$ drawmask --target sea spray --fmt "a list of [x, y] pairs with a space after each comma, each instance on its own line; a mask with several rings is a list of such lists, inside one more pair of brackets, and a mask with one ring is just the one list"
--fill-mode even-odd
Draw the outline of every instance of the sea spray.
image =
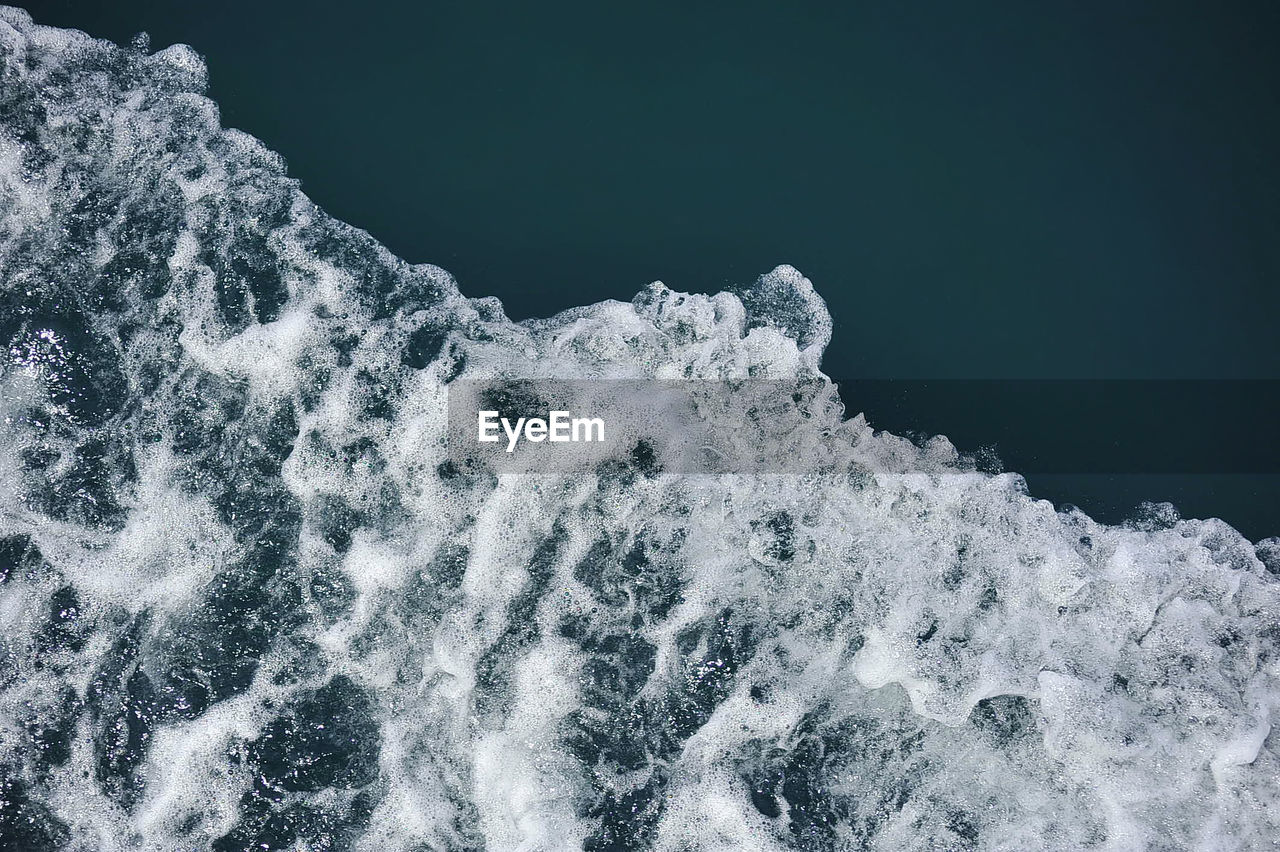
[[[782, 266], [736, 293], [685, 295], [653, 283], [630, 303], [606, 302], [533, 322], [511, 323], [495, 299], [466, 299], [443, 269], [399, 261], [364, 233], [329, 218], [297, 190], [281, 159], [246, 134], [222, 128], [200, 58], [188, 47], [124, 49], [0, 9], [0, 320], [7, 355], [0, 385], [0, 844], [22, 850], [519, 849], [1257, 849], [1280, 837], [1275, 714], [1280, 615], [1274, 541], [1255, 547], [1223, 522], [1182, 520], [1160, 507], [1123, 528], [1030, 497], [1017, 474], [984, 474], [941, 438], [917, 446], [852, 418], [818, 365], [832, 327], [822, 300], [798, 271]], [[671, 473], [661, 446], [626, 445], [584, 473], [513, 475], [451, 459], [445, 427], [451, 385], [527, 378], [572, 380], [775, 382], [803, 386], [804, 425], [741, 450], [795, 460], [788, 472]]]

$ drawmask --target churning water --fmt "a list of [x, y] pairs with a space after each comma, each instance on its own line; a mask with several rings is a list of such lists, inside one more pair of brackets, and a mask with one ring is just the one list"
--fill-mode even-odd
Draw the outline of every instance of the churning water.
[[[282, 160], [248, 135], [221, 127], [201, 59], [187, 47], [122, 49], [0, 9], [0, 326], [6, 349], [0, 394], [0, 848], [23, 850], [433, 850], [1258, 849], [1280, 839], [1280, 744], [1271, 726], [1280, 692], [1280, 547], [1248, 542], [1222, 521], [1185, 521], [1158, 507], [1128, 527], [1109, 527], [1027, 495], [1018, 475], [981, 473], [941, 438], [918, 446], [849, 418], [818, 364], [832, 329], [823, 301], [797, 271], [783, 266], [738, 293], [691, 297], [653, 283], [630, 303], [605, 302], [539, 321], [511, 323], [495, 299], [465, 299], [443, 269], [404, 264], [363, 233], [325, 216], [286, 176]], [[580, 474], [501, 475], [452, 462], [445, 443], [449, 385], [529, 374], [575, 380], [782, 380], [806, 387], [804, 427], [760, 442], [760, 456], [794, 453], [798, 472], [707, 475], [665, 473], [661, 448], [637, 446]]]

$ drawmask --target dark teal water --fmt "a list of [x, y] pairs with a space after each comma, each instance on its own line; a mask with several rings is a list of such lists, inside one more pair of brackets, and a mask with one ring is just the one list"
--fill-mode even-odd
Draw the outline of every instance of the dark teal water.
[[[1101, 3], [1058, 8], [1023, 3], [793, 4], [513, 4], [157, 3], [125, 0], [107, 4], [41, 2], [28, 6], [38, 20], [121, 41], [147, 29], [155, 46], [187, 41], [207, 56], [225, 122], [255, 134], [287, 157], [304, 190], [335, 216], [367, 229], [404, 258], [446, 266], [469, 294], [499, 295], [513, 317], [537, 316], [601, 298], [627, 298], [653, 278], [683, 290], [714, 291], [788, 261], [807, 273], [828, 302], [837, 324], [824, 369], [842, 378], [1199, 379], [1280, 377], [1280, 160], [1278, 103], [1280, 12], [1271, 4]], [[1255, 537], [1280, 532], [1277, 478], [1225, 472], [1217, 476], [1031, 478], [1033, 491], [1115, 520], [1141, 499], [1173, 500], [1189, 515], [1220, 515]], [[1122, 409], [1080, 439], [1104, 456], [1130, 417]], [[925, 424], [884, 422], [885, 428], [949, 431], [947, 409]], [[1050, 451], [1033, 443], [1004, 453]], [[994, 435], [1003, 415], [986, 414]]]

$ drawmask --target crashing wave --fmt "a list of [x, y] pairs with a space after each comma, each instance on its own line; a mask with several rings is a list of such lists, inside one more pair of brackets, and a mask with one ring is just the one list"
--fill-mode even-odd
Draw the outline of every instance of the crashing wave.
[[[606, 302], [537, 321], [511, 323], [496, 299], [466, 299], [443, 269], [401, 262], [365, 234], [325, 216], [285, 174], [283, 161], [246, 134], [221, 128], [200, 58], [182, 45], [152, 54], [33, 24], [23, 11], [0, 8], [0, 325], [5, 343], [0, 454], [0, 849], [436, 850], [1255, 849], [1280, 838], [1280, 743], [1272, 734], [1280, 627], [1277, 542], [1253, 546], [1227, 525], [1153, 511], [1141, 522], [1113, 528], [1028, 496], [1018, 476], [977, 472], [941, 437], [920, 447], [849, 418], [818, 363], [832, 327], [823, 302], [797, 270], [782, 266], [736, 294], [684, 295], [654, 283], [630, 303]], [[788, 451], [807, 455], [806, 473], [705, 476], [664, 473], [662, 454], [625, 453], [581, 475], [500, 476], [451, 464], [444, 435], [449, 384], [529, 372], [565, 379], [799, 380], [812, 390], [806, 427]]]

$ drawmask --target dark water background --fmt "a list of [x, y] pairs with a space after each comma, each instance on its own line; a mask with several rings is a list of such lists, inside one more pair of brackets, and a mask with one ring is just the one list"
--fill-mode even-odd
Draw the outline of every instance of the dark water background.
[[[123, 42], [145, 29], [156, 47], [187, 42], [206, 56], [225, 123], [248, 130], [285, 155], [305, 191], [333, 215], [368, 230], [402, 257], [449, 268], [468, 295], [497, 294], [517, 319], [605, 298], [625, 299], [654, 278], [682, 290], [715, 291], [788, 261], [809, 276], [830, 304], [836, 331], [823, 368], [841, 379], [1280, 379], [1280, 50], [1280, 6], [1267, 3], [744, 3], [726, 4], [217, 2], [63, 2], [27, 3], [36, 20]], [[1031, 491], [1115, 522], [1142, 500], [1172, 500], [1189, 516], [1222, 516], [1253, 538], [1280, 533], [1280, 479], [1267, 464], [1241, 464], [1238, 429], [1187, 441], [1184, 460], [1165, 471], [1135, 470], [1130, 450], [1151, 428], [1150, 400], [1120, 397], [1100, 412], [1037, 397], [1020, 404], [1026, 427], [1011, 433], [1008, 410], [943, 394], [923, 408], [865, 396], [870, 421], [895, 431], [943, 432], [965, 449], [994, 442], [1010, 468], [1032, 458]], [[1169, 416], [1230, 422], [1262, 417], [1243, 433], [1266, 456], [1276, 420], [1276, 397], [1203, 398], [1186, 382], [1188, 396]], [[1068, 469], [1081, 447], [1095, 454], [1089, 471]]]

